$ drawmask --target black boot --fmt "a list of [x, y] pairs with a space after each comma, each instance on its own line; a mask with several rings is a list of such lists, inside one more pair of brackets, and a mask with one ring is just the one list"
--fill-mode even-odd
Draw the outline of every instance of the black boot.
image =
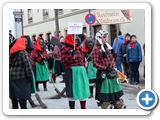
[[91, 93], [89, 97], [90, 98], [94, 97], [93, 96], [93, 86], [90, 86], [90, 93]]
[[19, 101], [21, 109], [27, 109], [27, 104], [26, 100], [22, 99], [19, 100]]
[[69, 101], [69, 105], [70, 109], [75, 109], [75, 101]]

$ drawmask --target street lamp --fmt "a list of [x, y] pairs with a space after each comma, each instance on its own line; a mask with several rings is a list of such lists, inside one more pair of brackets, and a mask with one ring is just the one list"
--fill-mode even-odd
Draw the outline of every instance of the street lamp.
[[23, 14], [22, 9], [19, 11], [15, 11], [13, 12], [15, 20], [15, 22], [19, 23], [17, 24], [22, 23], [21, 25], [22, 27], [22, 36], [23, 34], [23, 20], [22, 16]]

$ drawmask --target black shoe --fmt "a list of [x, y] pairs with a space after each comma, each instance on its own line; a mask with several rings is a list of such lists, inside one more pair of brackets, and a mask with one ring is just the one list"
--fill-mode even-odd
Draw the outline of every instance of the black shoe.
[[89, 98], [93, 98], [93, 94], [92, 93], [89, 97]]
[[47, 88], [44, 88], [44, 91], [47, 91]]

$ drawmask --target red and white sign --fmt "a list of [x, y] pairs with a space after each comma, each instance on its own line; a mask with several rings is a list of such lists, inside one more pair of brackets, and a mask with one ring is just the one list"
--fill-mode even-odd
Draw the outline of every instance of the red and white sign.
[[83, 24], [84, 23], [78, 22], [70, 22], [69, 24], [68, 22], [68, 27], [67, 34], [82, 34]]
[[93, 15], [95, 14], [90, 13], [86, 15], [85, 18], [85, 22], [90, 25], [94, 24], [96, 20], [95, 16]]

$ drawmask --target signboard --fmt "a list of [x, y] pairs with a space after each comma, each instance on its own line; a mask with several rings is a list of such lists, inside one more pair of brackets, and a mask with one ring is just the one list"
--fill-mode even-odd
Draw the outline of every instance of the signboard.
[[68, 27], [67, 34], [82, 34], [83, 24], [84, 23], [78, 22], [70, 22], [69, 24], [68, 22]]
[[100, 11], [95, 12], [95, 14], [97, 21], [101, 24], [114, 24], [127, 23], [132, 21], [132, 16], [130, 10], [116, 10], [118, 11], [113, 11], [99, 12]]
[[85, 18], [85, 22], [90, 25], [94, 24], [96, 19], [94, 15], [90, 13], [86, 15]]

